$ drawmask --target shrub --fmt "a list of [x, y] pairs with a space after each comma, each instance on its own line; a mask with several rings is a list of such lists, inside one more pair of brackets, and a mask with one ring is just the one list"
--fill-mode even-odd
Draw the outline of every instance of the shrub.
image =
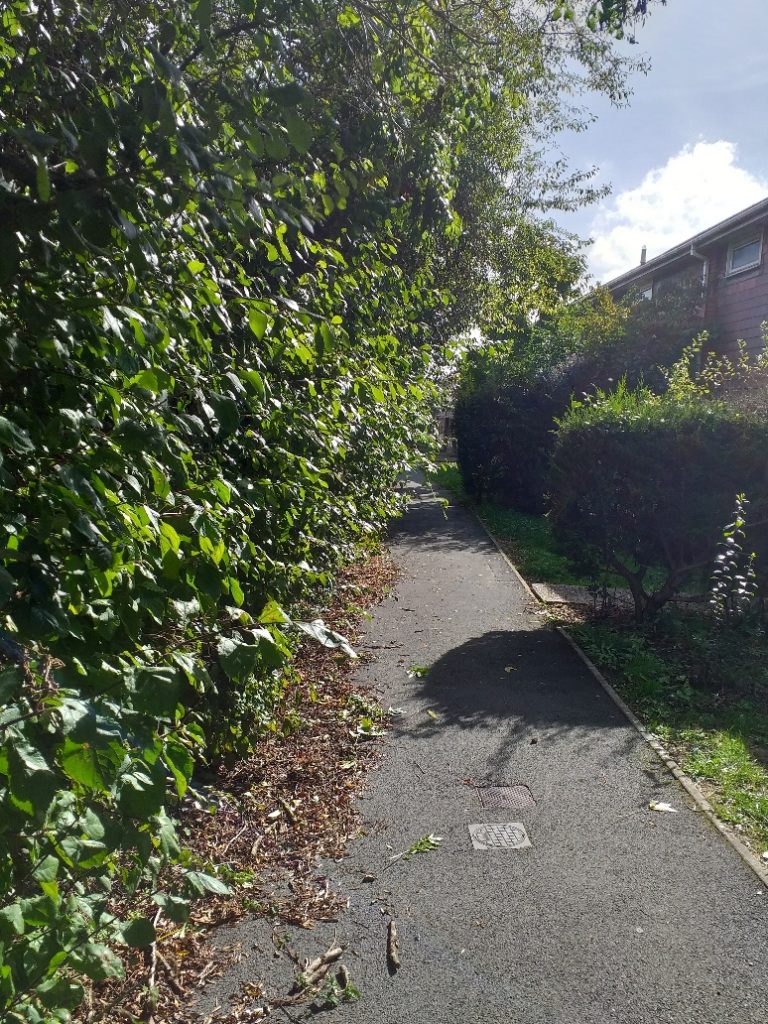
[[[672, 392], [658, 397], [646, 388], [630, 389], [622, 382], [613, 394], [600, 392], [594, 400], [574, 402], [560, 423], [552, 459], [553, 519], [557, 533], [584, 559], [622, 575], [632, 592], [638, 621], [654, 615], [697, 571], [709, 567], [736, 494], [746, 488], [758, 501], [766, 497], [766, 456], [768, 429], [765, 421], [705, 395]], [[650, 593], [644, 585], [649, 567], [661, 564], [668, 570], [663, 582]]]
[[475, 387], [464, 386], [460, 390], [455, 413], [458, 461], [467, 494], [479, 501], [488, 498], [534, 514], [543, 511], [544, 495], [554, 419], [562, 410], [567, 398], [561, 382], [537, 368], [512, 361], [493, 367], [484, 381]]
[[710, 587], [710, 603], [715, 618], [722, 626], [742, 626], [756, 619], [758, 589], [757, 577], [755, 569], [756, 553], [747, 549], [747, 537], [745, 529], [747, 522], [747, 501], [744, 494], [737, 494], [733, 519], [723, 530]]
[[565, 413], [572, 395], [590, 395], [599, 387], [608, 389], [624, 376], [633, 386], [643, 382], [659, 393], [668, 385], [664, 369], [677, 361], [689, 340], [696, 291], [680, 284], [651, 302], [631, 296], [618, 306], [604, 289], [599, 289], [587, 299], [564, 306], [560, 312], [534, 326], [524, 325], [503, 346], [468, 353], [461, 374], [456, 411], [457, 456], [467, 492], [476, 499], [488, 498], [533, 514], [545, 511], [549, 461], [554, 443], [555, 421]]
[[[226, 889], [183, 851], [171, 817], [201, 760], [230, 756], [281, 725], [281, 701], [296, 635], [284, 609], [315, 599], [351, 546], [374, 533], [399, 506], [393, 485], [426, 428], [425, 398], [433, 362], [423, 323], [440, 297], [428, 286], [431, 250], [407, 245], [413, 207], [390, 189], [389, 120], [369, 121], [360, 139], [349, 140], [345, 111], [359, 108], [362, 83], [343, 71], [334, 87], [324, 81], [318, 51], [288, 61], [285, 53], [318, 34], [316, 5], [85, 3], [75, 0], [44, 6], [18, 0], [0, 18], [0, 108], [4, 113], [0, 177], [0, 656], [0, 1019], [18, 1024], [60, 1024], [82, 996], [82, 977], [97, 981], [123, 972], [120, 947], [152, 945], [157, 911], [179, 923], [192, 897]], [[446, 189], [447, 168], [421, 175], [416, 139], [430, 117], [427, 82], [407, 103], [414, 143], [395, 147], [409, 170], [414, 206], [425, 190]], [[333, 16], [321, 50], [333, 68], [352, 45]], [[303, 624], [322, 644], [341, 644], [318, 624]], [[449, 226], [447, 210], [428, 223]]]
[[665, 369], [676, 364], [692, 337], [702, 329], [697, 307], [701, 299], [700, 286], [683, 283], [671, 283], [652, 299], [644, 299], [631, 292], [612, 311], [605, 299], [589, 299], [601, 303], [602, 334], [594, 336], [594, 328], [585, 311], [579, 314], [573, 356], [566, 371], [572, 391], [577, 394], [592, 393], [595, 388], [612, 388], [623, 378], [632, 388], [643, 384], [658, 393], [666, 391], [667, 377]]

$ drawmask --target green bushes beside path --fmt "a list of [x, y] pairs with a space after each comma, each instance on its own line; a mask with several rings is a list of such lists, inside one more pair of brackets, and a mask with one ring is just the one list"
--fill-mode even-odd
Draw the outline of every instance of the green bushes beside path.
[[652, 301], [629, 295], [619, 304], [602, 288], [585, 298], [574, 295], [535, 318], [515, 323], [504, 338], [470, 350], [461, 363], [455, 413], [458, 459], [468, 492], [479, 501], [485, 498], [534, 514], [548, 510], [549, 462], [554, 444], [556, 421], [566, 413], [572, 397], [580, 398], [599, 389], [611, 392], [622, 379], [631, 388], [643, 385], [660, 394], [666, 389], [666, 372], [679, 358], [693, 335], [691, 324], [701, 325], [695, 314], [697, 291], [681, 284]]
[[[768, 448], [768, 423], [724, 402], [671, 392], [659, 397], [642, 388], [633, 392], [621, 384], [613, 394], [600, 394], [592, 401], [574, 403], [558, 427], [551, 466], [552, 518], [557, 534], [572, 545], [582, 563], [609, 569], [621, 576], [633, 594], [638, 620], [651, 617], [696, 574], [706, 579], [713, 570], [717, 543], [733, 509], [735, 496], [747, 485], [757, 506], [767, 500], [766, 455]], [[659, 565], [666, 567], [666, 577], [649, 589], [646, 578], [649, 567]]]

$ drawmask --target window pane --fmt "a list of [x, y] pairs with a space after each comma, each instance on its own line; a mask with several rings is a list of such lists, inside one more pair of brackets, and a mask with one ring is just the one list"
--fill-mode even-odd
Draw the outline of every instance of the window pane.
[[735, 271], [758, 263], [760, 258], [760, 241], [756, 240], [740, 246], [734, 247], [731, 254], [731, 270]]

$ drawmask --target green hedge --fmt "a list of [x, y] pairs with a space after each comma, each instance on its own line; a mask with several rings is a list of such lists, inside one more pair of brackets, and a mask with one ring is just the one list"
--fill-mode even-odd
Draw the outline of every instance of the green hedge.
[[[190, 898], [224, 886], [180, 849], [170, 812], [185, 796], [197, 760], [234, 756], [265, 730], [278, 729], [285, 673], [299, 629], [332, 646], [343, 642], [318, 623], [292, 622], [288, 613], [316, 599], [343, 558], [399, 508], [393, 484], [409, 460], [429, 446], [431, 383], [444, 379], [445, 343], [459, 305], [446, 289], [463, 290], [462, 318], [471, 318], [478, 302], [456, 268], [460, 234], [486, 239], [489, 222], [508, 225], [531, 214], [512, 182], [523, 173], [534, 190], [579, 195], [579, 181], [535, 168], [539, 122], [556, 128], [580, 82], [621, 95], [622, 66], [597, 24], [617, 31], [627, 4], [579, 2], [561, 46], [553, 47], [525, 10], [500, 19], [492, 5], [301, 0], [165, 3], [148, 0], [15, 0], [0, 12], [0, 512], [2, 520], [0, 722], [0, 1017], [18, 1024], [63, 1021], [81, 996], [83, 975], [96, 981], [122, 973], [118, 944], [145, 948], [153, 942], [156, 907], [173, 922], [186, 918]], [[530, 288], [538, 270], [520, 266]], [[112, 916], [118, 894], [127, 918]]]
[[564, 382], [542, 372], [533, 372], [512, 366], [492, 373], [475, 387], [462, 387], [455, 408], [457, 459], [467, 493], [478, 501], [488, 499], [530, 513], [541, 513], [544, 509], [549, 459], [554, 433], [554, 421], [567, 404], [569, 392]]
[[651, 302], [630, 295], [618, 306], [604, 289], [581, 301], [571, 300], [536, 324], [521, 325], [514, 337], [486, 351], [469, 351], [462, 366], [456, 408], [457, 456], [468, 493], [478, 499], [486, 497], [524, 512], [541, 513], [547, 509], [548, 469], [558, 419], [566, 413], [571, 397], [593, 394], [598, 387], [610, 390], [623, 378], [632, 386], [644, 384], [659, 393], [666, 389], [666, 369], [678, 360], [691, 337], [692, 310], [698, 298], [698, 289], [679, 284]]
[[[416, 148], [392, 139], [385, 115], [351, 139], [363, 83], [338, 75], [358, 31], [337, 21], [337, 8], [305, 3], [214, 12], [211, 4], [89, 3], [65, 0], [54, 7], [21, 1], [3, 11], [0, 36], [0, 285], [0, 514], [2, 518], [0, 724], [0, 1017], [29, 1024], [63, 1020], [82, 995], [82, 975], [97, 981], [122, 974], [119, 946], [151, 945], [155, 910], [181, 922], [195, 896], [226, 891], [220, 879], [180, 850], [171, 814], [187, 790], [196, 761], [233, 754], [279, 723], [285, 670], [300, 627], [331, 646], [342, 642], [320, 624], [292, 624], [285, 611], [315, 597], [356, 542], [376, 532], [397, 508], [394, 480], [426, 438], [432, 350], [426, 345], [429, 310], [443, 297], [430, 291], [421, 201], [447, 185], [430, 176], [437, 157], [415, 138], [438, 82], [425, 78], [406, 101]], [[400, 195], [396, 158], [408, 162], [413, 204]], [[310, 54], [302, 71], [286, 60], [286, 48]], [[429, 222], [436, 236], [450, 223], [447, 211]], [[114, 918], [116, 894], [129, 909], [128, 918]], [[323, 49], [302, 49], [323, 32]]]
[[[552, 518], [557, 533], [579, 559], [621, 574], [632, 588], [638, 618], [652, 615], [697, 573], [707, 577], [724, 527], [731, 519], [735, 496], [744, 490], [756, 504], [768, 498], [768, 424], [762, 419], [700, 394], [656, 396], [646, 389], [631, 390], [621, 384], [615, 392], [573, 405], [560, 424], [553, 453], [551, 483], [553, 509]], [[644, 586], [646, 571], [655, 564], [667, 567], [667, 578], [651, 593]]]

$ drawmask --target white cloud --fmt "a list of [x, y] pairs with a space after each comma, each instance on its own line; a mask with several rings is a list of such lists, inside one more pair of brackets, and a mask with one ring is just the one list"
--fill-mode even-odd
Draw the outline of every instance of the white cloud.
[[648, 171], [639, 186], [618, 193], [601, 206], [591, 226], [591, 235], [595, 240], [589, 252], [590, 271], [597, 280], [606, 281], [638, 265], [642, 246], [646, 245], [650, 259], [768, 195], [768, 184], [737, 164], [737, 146], [733, 143], [722, 140], [685, 147], [662, 166]]

